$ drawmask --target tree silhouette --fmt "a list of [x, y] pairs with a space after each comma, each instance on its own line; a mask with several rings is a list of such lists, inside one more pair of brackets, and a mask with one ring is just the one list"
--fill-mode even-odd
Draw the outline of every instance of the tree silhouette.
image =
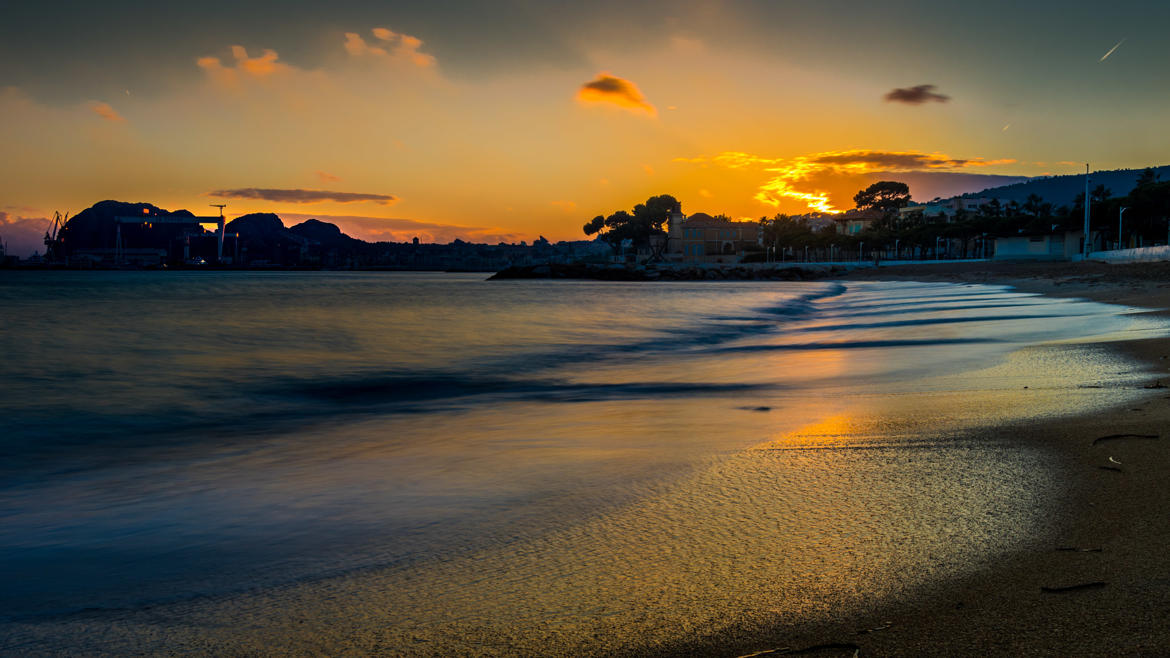
[[598, 215], [584, 225], [583, 230], [586, 235], [598, 234], [616, 250], [623, 240], [631, 240], [635, 248], [649, 245], [651, 235], [664, 235], [663, 226], [672, 211], [678, 207], [678, 202], [672, 195], [660, 195], [649, 198], [646, 202], [636, 205], [632, 213], [620, 210], [606, 217]]
[[859, 192], [853, 197], [857, 208], [863, 210], [880, 210], [886, 213], [891, 213], [908, 205], [910, 201], [910, 194], [908, 186], [904, 183], [893, 181], [879, 181]]

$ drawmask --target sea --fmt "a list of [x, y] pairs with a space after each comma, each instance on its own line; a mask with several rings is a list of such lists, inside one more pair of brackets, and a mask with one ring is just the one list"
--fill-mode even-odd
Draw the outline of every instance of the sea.
[[1087, 414], [1140, 397], [1146, 374], [1101, 343], [1165, 330], [1126, 307], [1025, 294], [1003, 286], [900, 282], [696, 282], [488, 281], [483, 274], [372, 272], [0, 272], [0, 647], [3, 653], [251, 652], [438, 654], [652, 653], [725, 630], [801, 622], [905, 598], [929, 585], [976, 572], [1045, 534], [1064, 485], [1045, 450], [1008, 429], [1026, 422]]

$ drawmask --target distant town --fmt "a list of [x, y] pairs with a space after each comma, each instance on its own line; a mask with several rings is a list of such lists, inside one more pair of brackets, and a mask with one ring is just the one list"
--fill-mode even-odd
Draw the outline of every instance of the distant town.
[[[633, 208], [595, 217], [581, 228], [588, 239], [552, 243], [542, 237], [532, 242], [483, 244], [454, 240], [448, 244], [368, 242], [345, 235], [336, 225], [313, 219], [288, 227], [273, 213], [253, 213], [229, 220], [223, 216], [197, 216], [187, 210], [168, 211], [148, 203], [102, 201], [72, 216], [57, 215], [44, 237], [44, 250], [22, 259], [8, 253], [0, 234], [0, 265], [11, 268], [115, 269], [194, 268], [268, 269], [273, 268], [426, 270], [491, 272], [511, 268], [561, 264], [628, 265], [875, 262], [909, 260], [995, 259], [1000, 260], [1069, 260], [1085, 252], [1164, 246], [1170, 243], [1170, 182], [1161, 180], [1170, 167], [1092, 173], [1088, 182], [1084, 175], [1047, 178], [924, 203], [913, 202], [907, 184], [880, 180], [855, 195], [855, 208], [841, 213], [779, 214], [754, 221], [736, 221], [724, 215], [684, 214], [681, 202], [671, 195], [654, 196]], [[1085, 192], [1088, 188], [1089, 244], [1085, 245]]]

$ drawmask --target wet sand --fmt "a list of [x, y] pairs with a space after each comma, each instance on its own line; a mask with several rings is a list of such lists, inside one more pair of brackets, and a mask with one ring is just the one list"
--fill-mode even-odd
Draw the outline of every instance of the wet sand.
[[[775, 628], [733, 633], [692, 647], [672, 647], [670, 651], [739, 656], [752, 654], [779, 655], [821, 645], [839, 645], [810, 652], [814, 655], [1165, 655], [1170, 653], [1170, 562], [1165, 558], [1170, 542], [1170, 430], [1170, 387], [1170, 354], [1170, 339], [1158, 338], [1104, 344], [1105, 348], [1145, 364], [1150, 369], [1148, 399], [1087, 417], [1031, 423], [987, 430], [988, 438], [1011, 438], [1043, 448], [1065, 475], [1066, 498], [1051, 523], [1057, 542], [1039, 540], [985, 572], [935, 586], [923, 597], [815, 626]], [[1170, 263], [1120, 265], [1088, 264], [957, 264], [859, 270], [847, 276], [857, 280], [905, 280], [1008, 284], [1024, 291], [1141, 307], [1163, 316], [1170, 305]]]

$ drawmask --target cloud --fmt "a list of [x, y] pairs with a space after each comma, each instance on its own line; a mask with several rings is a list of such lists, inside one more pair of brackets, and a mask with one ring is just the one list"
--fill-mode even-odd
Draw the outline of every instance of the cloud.
[[577, 207], [576, 203], [572, 201], [565, 201], [553, 201], [549, 204], [557, 207], [566, 212], [574, 211]]
[[334, 175], [320, 170], [315, 172], [319, 179], [324, 182], [336, 182], [341, 180], [339, 176]]
[[608, 103], [636, 113], [642, 113], [652, 117], [657, 117], [657, 109], [646, 100], [636, 85], [631, 81], [610, 75], [608, 72], [601, 72], [595, 79], [582, 85], [578, 90], [576, 98], [581, 102], [594, 104], [599, 103]]
[[246, 78], [261, 79], [292, 70], [290, 66], [279, 61], [279, 55], [275, 50], [265, 49], [262, 54], [256, 57], [250, 57], [244, 46], [234, 45], [230, 48], [235, 62], [225, 66], [219, 57], [209, 56], [201, 57], [196, 60], [197, 66], [205, 71], [215, 82], [227, 86], [234, 86], [239, 84], [241, 80]]
[[826, 165], [863, 172], [878, 171], [910, 171], [922, 169], [954, 169], [958, 168], [992, 166], [1016, 163], [1015, 159], [986, 160], [981, 158], [967, 159], [958, 159], [937, 153], [929, 154], [913, 151], [899, 152], [860, 150], [851, 150], [836, 152], [828, 152], [811, 156], [808, 160], [813, 163]]
[[950, 97], [946, 95], [940, 94], [935, 92], [936, 86], [932, 84], [925, 84], [907, 88], [896, 88], [885, 94], [884, 99], [888, 102], [895, 102], [912, 105], [920, 105], [929, 102], [935, 102], [944, 103], [950, 101]]
[[126, 120], [106, 102], [93, 101], [89, 103], [89, 107], [94, 114], [106, 120], [114, 122], [123, 122]]
[[251, 199], [264, 200], [282, 203], [316, 203], [329, 201], [339, 203], [373, 202], [385, 205], [391, 204], [399, 200], [395, 195], [323, 191], [325, 190], [254, 188], [238, 188], [212, 191], [207, 194], [210, 196], [224, 198]]
[[0, 210], [0, 238], [5, 244], [7, 248], [7, 255], [25, 258], [31, 256], [34, 252], [43, 253], [45, 249], [44, 236], [52, 223], [48, 218], [40, 217], [19, 217], [13, 216], [6, 212]]
[[775, 208], [785, 203], [798, 202], [817, 212], [839, 212], [838, 205], [849, 200], [859, 184], [872, 179], [873, 175], [890, 173], [919, 174], [926, 172], [954, 172], [962, 170], [1015, 163], [1015, 159], [954, 158], [944, 154], [913, 151], [883, 151], [858, 149], [824, 152], [790, 158], [770, 158], [742, 152], [725, 152], [712, 157], [676, 158], [677, 162], [705, 165], [709, 163], [729, 169], [760, 169], [772, 176], [761, 184], [753, 199]]
[[345, 33], [345, 49], [352, 57], [374, 57], [406, 62], [420, 68], [430, 68], [436, 64], [436, 59], [431, 55], [420, 51], [424, 41], [416, 37], [393, 31], [387, 28], [378, 27], [371, 30], [376, 40], [384, 45], [369, 45], [359, 34], [351, 32]]
[[408, 242], [417, 236], [423, 243], [448, 243], [456, 239], [473, 242], [497, 243], [502, 242], [516, 242], [529, 239], [533, 236], [526, 236], [497, 227], [474, 227], [462, 225], [423, 221], [403, 218], [385, 218], [362, 216], [339, 216], [281, 213], [281, 217], [288, 226], [313, 218], [336, 224], [345, 233], [353, 237], [373, 242], [381, 241]]

